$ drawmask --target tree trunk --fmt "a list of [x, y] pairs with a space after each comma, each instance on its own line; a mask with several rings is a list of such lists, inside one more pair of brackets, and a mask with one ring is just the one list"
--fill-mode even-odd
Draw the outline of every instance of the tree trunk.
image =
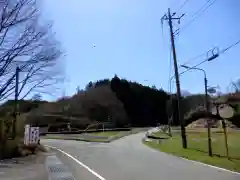
[[4, 151], [5, 143], [3, 135], [3, 129], [4, 131], [3, 126], [3, 120], [0, 120], [0, 160], [4, 158]]

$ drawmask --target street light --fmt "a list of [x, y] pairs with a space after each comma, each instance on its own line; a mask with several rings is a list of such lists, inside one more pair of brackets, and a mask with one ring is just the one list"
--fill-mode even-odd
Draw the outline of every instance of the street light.
[[[181, 67], [182, 67], [189, 70], [193, 69], [196, 70], [202, 71], [204, 74], [204, 79], [205, 95], [205, 104], [207, 115], [209, 112], [209, 104], [208, 97], [207, 80], [206, 71], [203, 69], [195, 67], [190, 67], [185, 65], [181, 65]], [[208, 146], [209, 156], [212, 156], [211, 138], [211, 132], [209, 120], [207, 120], [208, 137]]]

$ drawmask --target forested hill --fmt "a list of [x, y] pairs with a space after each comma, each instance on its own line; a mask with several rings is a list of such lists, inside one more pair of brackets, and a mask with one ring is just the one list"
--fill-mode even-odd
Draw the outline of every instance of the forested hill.
[[151, 88], [147, 86], [144, 86], [138, 83], [134, 82], [130, 82], [123, 79], [119, 79], [116, 75], [111, 81], [111, 89], [115, 94], [118, 99], [123, 103], [124, 107], [129, 118], [130, 124], [139, 126], [152, 125], [156, 125], [156, 123], [166, 124], [168, 120], [166, 108], [168, 97], [167, 93], [162, 90], [158, 90], [155, 88]]
[[[91, 82], [86, 86], [85, 91], [79, 91], [77, 95], [73, 96], [72, 98], [80, 97], [82, 93], [86, 93], [89, 97], [93, 98], [92, 102], [89, 108], [92, 114], [96, 114], [97, 111], [99, 115], [92, 118], [88, 115], [91, 120], [97, 120], [104, 121], [109, 120], [114, 122], [118, 127], [127, 125], [136, 126], [150, 126], [158, 124], [156, 123], [166, 124], [168, 120], [167, 115], [166, 107], [168, 98], [168, 94], [162, 90], [142, 85], [136, 82], [132, 82], [125, 79], [121, 79], [116, 76], [111, 79], [106, 79], [100, 80], [96, 82]], [[79, 102], [83, 103], [84, 96], [83, 98], [79, 98]], [[102, 99], [99, 97], [96, 96], [102, 96]], [[95, 101], [95, 106], [93, 102], [93, 101]]]
[[[31, 100], [23, 100], [19, 101], [19, 108], [20, 114], [25, 114], [29, 122], [36, 124], [46, 124], [44, 125], [53, 124], [70, 123], [77, 128], [85, 129], [90, 124], [102, 122], [110, 124], [115, 127], [136, 126], [154, 126], [158, 123], [167, 125], [168, 121], [167, 113], [172, 116], [173, 113], [173, 118], [172, 125], [179, 125], [177, 114], [173, 109], [177, 109], [177, 103], [175, 95], [171, 96], [162, 90], [142, 85], [136, 82], [132, 82], [125, 79], [121, 79], [116, 76], [111, 79], [105, 79], [94, 82], [89, 82], [84, 89], [77, 88], [77, 92], [71, 97], [64, 97], [54, 102], [43, 101], [39, 98]], [[195, 112], [198, 108], [204, 107], [205, 97], [206, 96], [199, 94], [183, 97], [182, 106], [184, 116], [188, 116], [190, 112]], [[0, 118], [2, 119], [9, 115], [13, 112], [14, 102], [10, 100], [0, 106]]]
[[[129, 125], [134, 126], [149, 126], [156, 125], [156, 123], [167, 123], [166, 100], [167, 102], [168, 97], [167, 93], [161, 90], [142, 85], [138, 83], [119, 78], [116, 76], [113, 78], [100, 80], [96, 82], [89, 82], [83, 91], [79, 87], [76, 93], [70, 97], [64, 97], [54, 102], [39, 103], [36, 109], [36, 103], [32, 103], [33, 108], [28, 107], [26, 108], [20, 107], [20, 110], [23, 109], [22, 113], [26, 113], [26, 109], [29, 109], [28, 115], [31, 119], [35, 119], [35, 116], [38, 116], [37, 123], [43, 123], [45, 124], [58, 122], [67, 122], [68, 120], [80, 128], [84, 128], [89, 124], [96, 122], [112, 122], [116, 127], [121, 127]], [[27, 103], [21, 103], [20, 106], [25, 106]], [[32, 105], [28, 101], [27, 106]], [[74, 118], [74, 122], [69, 120]]]

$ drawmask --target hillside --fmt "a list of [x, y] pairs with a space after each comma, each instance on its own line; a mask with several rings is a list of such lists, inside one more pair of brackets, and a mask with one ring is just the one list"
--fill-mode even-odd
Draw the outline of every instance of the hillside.
[[[19, 106], [18, 111], [21, 113], [26, 113], [31, 111], [32, 110], [37, 108], [42, 104], [46, 103], [48, 101], [32, 100], [19, 100], [18, 103], [18, 108]], [[12, 113], [14, 112], [14, 108], [15, 102], [14, 100], [9, 100], [7, 101], [0, 106], [0, 117], [3, 117], [8, 116]]]
[[[130, 125], [139, 127], [144, 126], [154, 126], [158, 123], [163, 124], [168, 124], [168, 116], [173, 115], [172, 125], [179, 125], [176, 111], [177, 103], [175, 95], [173, 93], [171, 96], [162, 90], [142, 85], [136, 82], [131, 82], [124, 79], [121, 79], [116, 76], [112, 79], [105, 79], [94, 82], [89, 82], [84, 90], [79, 89], [72, 97], [63, 97], [55, 102], [39, 101], [25, 100], [19, 101], [19, 111], [24, 117], [27, 123], [36, 124], [40, 126], [45, 126], [52, 125], [60, 127], [65, 127], [68, 122], [75, 128], [81, 129], [85, 129], [88, 125], [98, 123], [98, 122], [107, 124], [112, 127], [125, 127]], [[197, 112], [203, 108], [205, 100], [204, 95], [198, 94], [184, 97], [183, 96], [182, 107], [185, 117], [192, 116], [192, 113]], [[8, 113], [13, 112], [14, 105], [14, 101], [9, 101], [0, 106], [0, 117], [5, 117]], [[186, 123], [186, 125], [197, 119], [195, 117]], [[235, 117], [234, 122], [238, 121]]]
[[104, 86], [100, 86], [86, 90], [87, 91], [82, 91], [72, 96], [73, 97], [64, 98], [52, 103], [46, 103], [42, 105], [38, 108], [28, 113], [29, 120], [33, 123], [42, 124], [66, 123], [69, 122], [78, 128], [85, 128], [89, 124], [94, 123], [98, 121], [102, 122], [111, 121], [114, 123], [121, 123], [126, 124], [127, 116], [123, 107], [122, 103], [119, 101], [111, 90], [109, 86], [105, 85]]
[[129, 81], [116, 77], [111, 80], [106, 79], [95, 82], [91, 82], [87, 85], [85, 90], [80, 90], [71, 97], [66, 97], [54, 102], [44, 103], [37, 108], [30, 111], [27, 115], [27, 122], [44, 125], [51, 124], [71, 123], [73, 127], [84, 129], [90, 124], [98, 122], [111, 122], [112, 126], [117, 127], [123, 127], [131, 125], [134, 126], [146, 126], [155, 125], [160, 122], [165, 123], [167, 122], [166, 103], [168, 96], [163, 90], [159, 90], [144, 86], [138, 83]]

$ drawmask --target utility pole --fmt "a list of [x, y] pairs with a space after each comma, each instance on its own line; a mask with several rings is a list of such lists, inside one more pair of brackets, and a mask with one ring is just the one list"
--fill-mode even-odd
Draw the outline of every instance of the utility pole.
[[19, 78], [19, 73], [20, 69], [18, 66], [16, 69], [16, 75], [15, 73], [16, 78], [15, 91], [15, 95], [14, 110], [14, 114], [13, 125], [12, 129], [13, 133], [13, 137], [11, 138], [15, 139], [16, 135], [16, 124], [18, 112], [18, 94], [19, 96], [18, 92]]
[[180, 85], [178, 69], [176, 53], [174, 38], [174, 36], [172, 24], [172, 20], [178, 20], [178, 23], [180, 23], [180, 19], [185, 15], [183, 14], [179, 17], [173, 17], [177, 14], [175, 13], [171, 14], [170, 9], [169, 7], [167, 16], [166, 14], [162, 17], [162, 21], [165, 20], [167, 20], [169, 24], [170, 31], [170, 35], [172, 48], [173, 57], [174, 65], [175, 74], [176, 84], [177, 93], [178, 109], [178, 115], [179, 121], [181, 125], [181, 129], [182, 143], [183, 148], [187, 148], [187, 141], [186, 136], [185, 125], [183, 115], [181, 108], [181, 96]]
[[[207, 87], [208, 87], [207, 83], [207, 79], [205, 71], [203, 70], [205, 76], [204, 78], [205, 94], [205, 101], [206, 111], [208, 115], [210, 110], [209, 105], [208, 92]], [[208, 150], [209, 156], [212, 156], [212, 149], [211, 134], [211, 126], [209, 120], [210, 119], [207, 119], [207, 123], [208, 137]]]

